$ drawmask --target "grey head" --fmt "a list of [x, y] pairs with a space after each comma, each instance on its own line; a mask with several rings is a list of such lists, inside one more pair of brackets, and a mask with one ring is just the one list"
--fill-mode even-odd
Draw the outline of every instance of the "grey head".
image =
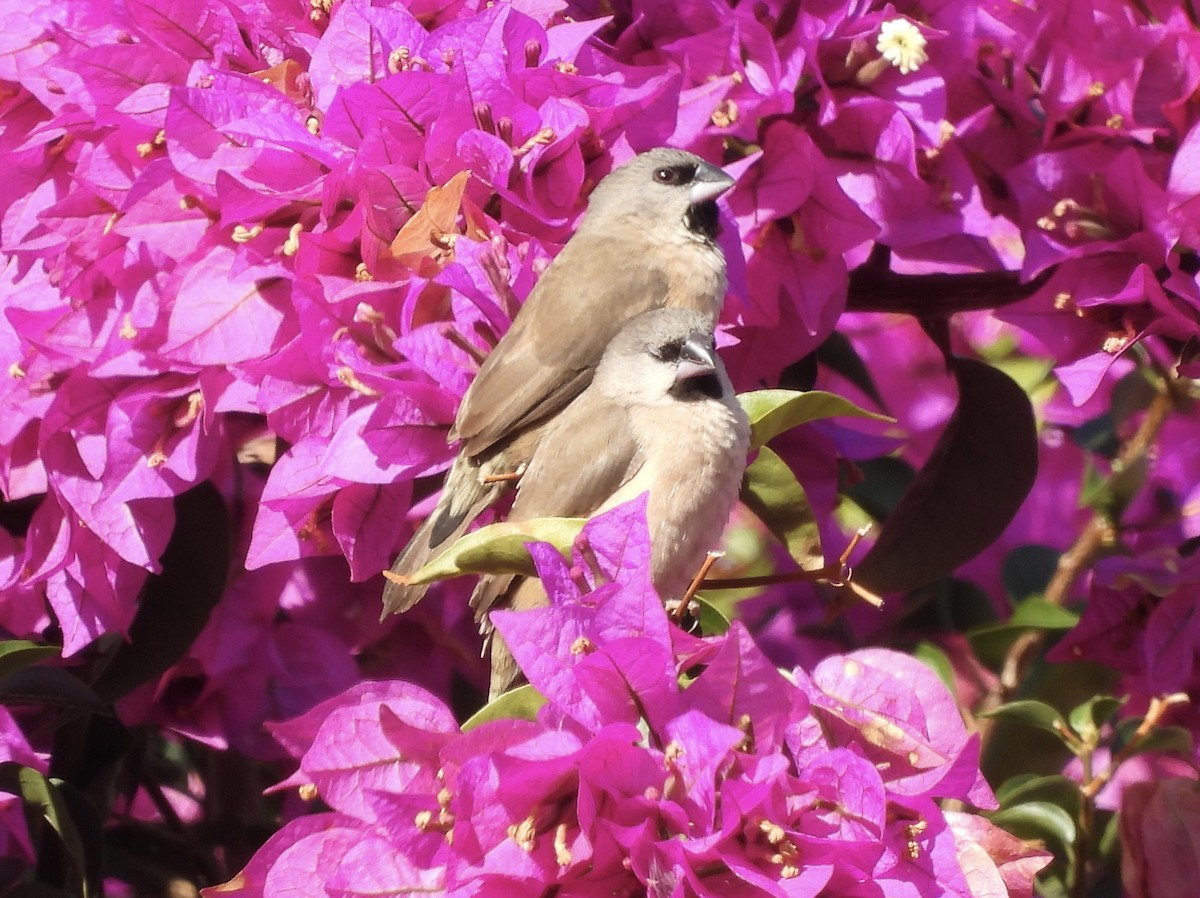
[[680, 402], [727, 401], [732, 394], [732, 388], [720, 358], [716, 355], [713, 325], [709, 317], [699, 312], [677, 308], [661, 308], [645, 312], [630, 320], [609, 344], [596, 370], [594, 388], [610, 399], [625, 405], [662, 406]]
[[652, 235], [662, 222], [682, 221], [687, 233], [698, 239], [712, 241], [716, 238], [718, 214], [715, 200], [735, 184], [733, 178], [716, 166], [687, 151], [662, 147], [640, 154], [609, 173], [595, 188], [589, 199], [589, 212], [580, 228], [610, 225], [607, 219], [617, 218], [626, 227], [637, 228]]

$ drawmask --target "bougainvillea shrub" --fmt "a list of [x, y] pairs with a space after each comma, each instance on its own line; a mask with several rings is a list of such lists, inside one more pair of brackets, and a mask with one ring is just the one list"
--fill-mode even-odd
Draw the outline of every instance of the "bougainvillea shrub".
[[[927, 895], [1186, 895], [1195, 883], [1197, 629], [1200, 431], [1194, 408], [1200, 341], [1200, 18], [1186, 2], [1088, 3], [564, 2], [206, 0], [7, 2], [0, 46], [0, 883], [40, 894], [384, 894]], [[454, 450], [444, 437], [475, 370], [580, 219], [592, 186], [635, 153], [664, 144], [694, 150], [738, 179], [721, 204], [730, 282], [718, 342], [739, 392], [779, 402], [790, 428], [761, 425], [745, 494], [701, 606], [664, 617], [646, 584], [645, 559], [636, 509], [586, 532], [583, 557], [531, 549], [554, 601], [538, 614], [496, 616], [531, 686], [481, 712], [486, 676], [466, 578], [447, 579], [412, 613], [379, 621], [383, 571], [431, 507]]]

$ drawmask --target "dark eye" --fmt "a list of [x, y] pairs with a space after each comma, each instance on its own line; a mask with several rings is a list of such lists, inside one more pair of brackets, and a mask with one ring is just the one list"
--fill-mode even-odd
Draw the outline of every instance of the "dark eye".
[[681, 356], [682, 346], [678, 341], [652, 347], [649, 350], [651, 356], [661, 361], [671, 363], [677, 362]]
[[690, 165], [683, 165], [660, 168], [655, 171], [654, 177], [657, 182], [665, 185], [674, 186], [689, 183], [695, 175], [695, 167]]

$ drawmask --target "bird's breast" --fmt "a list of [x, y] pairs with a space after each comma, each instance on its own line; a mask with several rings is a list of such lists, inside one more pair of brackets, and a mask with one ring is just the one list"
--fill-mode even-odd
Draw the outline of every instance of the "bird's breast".
[[698, 311], [715, 319], [719, 316], [727, 288], [726, 266], [721, 250], [711, 243], [699, 241], [689, 241], [685, 247], [671, 246], [660, 256], [659, 267], [666, 275], [668, 289], [664, 305]]
[[722, 403], [710, 401], [660, 409], [643, 432], [648, 435], [641, 448], [645, 461], [638, 473], [606, 504], [610, 507], [649, 491], [647, 518], [652, 550], [652, 575], [655, 586], [664, 600], [681, 595], [709, 551], [717, 546], [739, 492], [748, 448], [748, 426], [739, 408], [733, 409]]

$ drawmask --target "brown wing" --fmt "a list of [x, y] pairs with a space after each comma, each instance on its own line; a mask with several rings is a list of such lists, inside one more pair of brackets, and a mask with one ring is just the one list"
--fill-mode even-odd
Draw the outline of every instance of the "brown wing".
[[609, 238], [603, 240], [581, 233], [571, 240], [543, 276], [510, 329], [487, 358], [461, 405], [450, 437], [462, 438], [465, 451], [474, 457], [499, 440], [563, 408], [590, 383], [593, 370], [610, 340], [628, 319], [664, 301], [669, 287], [664, 273], [637, 263], [645, 256], [627, 241]]
[[519, 520], [547, 516], [576, 517], [590, 515], [640, 469], [643, 459], [629, 426], [626, 410], [602, 399], [589, 390], [564, 411], [544, 438], [520, 482], [509, 520]]
[[[517, 495], [507, 520], [516, 521], [548, 516], [579, 517], [590, 515], [640, 469], [643, 459], [629, 429], [625, 410], [588, 393], [584, 394], [563, 413], [544, 437], [519, 484]], [[478, 621], [482, 620], [491, 607], [500, 603], [516, 579], [508, 574], [482, 577], [470, 600]]]

